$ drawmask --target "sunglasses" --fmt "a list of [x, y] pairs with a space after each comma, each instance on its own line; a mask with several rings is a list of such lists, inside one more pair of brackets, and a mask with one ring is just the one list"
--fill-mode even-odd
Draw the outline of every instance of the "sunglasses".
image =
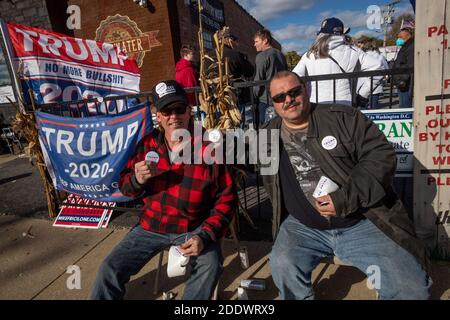
[[286, 97], [289, 96], [293, 99], [294, 99], [303, 93], [304, 87], [301, 85], [298, 86], [293, 88], [284, 93], [281, 93], [276, 95], [272, 97], [272, 101], [277, 103], [281, 103], [285, 101]]
[[173, 114], [174, 113], [178, 115], [181, 115], [186, 113], [187, 107], [186, 105], [177, 105], [177, 106], [166, 108], [160, 111], [163, 116], [169, 116]]

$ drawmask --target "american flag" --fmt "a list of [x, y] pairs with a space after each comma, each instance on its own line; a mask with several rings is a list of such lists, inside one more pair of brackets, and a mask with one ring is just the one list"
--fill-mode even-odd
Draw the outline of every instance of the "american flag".
[[415, 29], [415, 21], [413, 20], [409, 21], [407, 20], [402, 20], [402, 23], [400, 29]]

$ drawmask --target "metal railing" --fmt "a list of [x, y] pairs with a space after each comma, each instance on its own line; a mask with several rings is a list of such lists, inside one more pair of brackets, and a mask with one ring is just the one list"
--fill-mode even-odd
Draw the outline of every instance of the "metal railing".
[[[117, 114], [134, 106], [138, 103], [146, 103], [149, 107], [151, 104], [151, 95], [149, 91], [137, 94], [106, 97], [99, 99], [95, 98], [62, 102], [42, 104], [37, 106], [36, 109], [41, 111], [66, 117], [87, 117], [102, 114]], [[336, 80], [347, 79], [355, 82], [359, 78], [370, 78], [371, 85], [370, 86], [372, 93], [375, 85], [374, 78], [384, 77], [387, 81], [383, 84], [384, 96], [384, 101], [383, 108], [392, 108], [396, 106], [394, 84], [393, 78], [397, 75], [406, 74], [413, 76], [413, 68], [403, 68], [405, 69], [385, 70], [320, 75], [301, 77], [308, 83], [315, 83], [316, 93], [316, 97], [318, 97], [318, 84], [322, 81], [333, 81], [333, 102], [336, 102]], [[255, 129], [259, 129], [258, 100], [250, 93], [250, 101], [241, 102], [239, 100], [242, 90], [249, 90], [253, 91], [254, 87], [268, 86], [269, 81], [248, 81], [244, 82], [237, 82], [232, 85], [237, 90], [238, 102], [239, 107], [243, 105], [242, 111], [242, 120], [243, 128], [247, 128], [251, 123]], [[239, 191], [239, 196], [246, 211], [256, 207], [258, 218], [261, 218], [261, 203], [268, 197], [261, 188], [260, 178], [257, 171], [249, 172], [250, 176], [248, 181], [241, 181], [243, 189]], [[94, 206], [79, 205], [85, 207], [95, 207], [106, 208], [122, 211], [140, 211], [142, 206], [142, 199], [136, 199], [132, 201], [124, 203], [119, 203], [116, 207]], [[199, 87], [186, 88], [186, 91], [195, 93], [196, 105], [193, 109], [195, 119], [200, 120], [205, 116], [199, 107], [198, 94], [201, 91]], [[62, 200], [57, 191], [57, 198], [60, 205], [63, 205]], [[351, 94], [352, 99], [351, 104], [353, 105], [355, 95]], [[267, 90], [267, 101], [271, 101]], [[370, 108], [369, 104], [366, 108]]]

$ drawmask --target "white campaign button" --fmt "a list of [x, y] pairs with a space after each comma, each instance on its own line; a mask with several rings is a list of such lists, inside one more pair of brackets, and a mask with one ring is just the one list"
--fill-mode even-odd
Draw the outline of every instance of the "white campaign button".
[[151, 151], [146, 154], [145, 159], [146, 162], [154, 163], [158, 163], [159, 161], [159, 157], [158, 153], [154, 151]]
[[213, 130], [212, 130], [208, 133], [208, 137], [210, 141], [214, 143], [218, 142], [221, 138], [221, 132], [219, 130], [215, 129]]
[[167, 85], [166, 84], [162, 82], [163, 83], [159, 83], [155, 88], [156, 93], [160, 96], [165, 93], [167, 89]]
[[337, 139], [333, 136], [327, 136], [322, 139], [322, 147], [327, 150], [331, 150], [335, 148], [337, 145]]
[[162, 82], [163, 83], [159, 83], [155, 88], [156, 93], [158, 94], [159, 98], [161, 98], [169, 94], [177, 93], [176, 92], [176, 90], [174, 86], [167, 86], [166, 83]]

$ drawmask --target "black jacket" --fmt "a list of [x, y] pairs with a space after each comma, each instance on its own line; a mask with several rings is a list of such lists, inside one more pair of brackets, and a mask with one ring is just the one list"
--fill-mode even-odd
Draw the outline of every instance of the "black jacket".
[[[254, 67], [249, 61], [247, 56], [237, 50], [232, 48], [225, 45], [224, 47], [223, 54], [224, 58], [228, 58], [228, 61], [231, 75], [233, 76], [233, 82], [243, 82], [254, 76]], [[250, 87], [238, 89], [238, 96], [239, 104], [243, 104], [250, 103], [251, 99], [250, 95], [251, 93]]]
[[[232, 83], [237, 82], [243, 82], [253, 77], [254, 73], [254, 67], [248, 59], [246, 55], [237, 50], [230, 47], [224, 44], [223, 53], [223, 60], [228, 59], [229, 73], [232, 78]], [[250, 102], [250, 88], [243, 88], [238, 90], [238, 96], [239, 104], [244, 104]], [[209, 72], [215, 73], [215, 76], [218, 76], [218, 70], [215, 68], [210, 68], [211, 63], [209, 59], [207, 61], [206, 67], [210, 69]], [[214, 50], [208, 53], [209, 57], [216, 59], [216, 54]]]
[[234, 79], [242, 79], [251, 78], [254, 74], [254, 68], [252, 64], [248, 61], [248, 57], [244, 54], [235, 49], [232, 48], [225, 45], [223, 50], [223, 54], [224, 58], [228, 58], [229, 70]]
[[[340, 189], [330, 194], [339, 217], [345, 217], [352, 213], [358, 213], [362, 214], [399, 245], [413, 254], [424, 267], [428, 269], [429, 261], [424, 247], [416, 237], [413, 224], [401, 202], [392, 188], [392, 181], [396, 168], [396, 156], [393, 148], [376, 125], [357, 109], [340, 105], [313, 105], [309, 120], [307, 139], [310, 149], [325, 175], [338, 184]], [[273, 220], [272, 229], [274, 240], [277, 234], [283, 218], [283, 194], [281, 193], [279, 171], [273, 174], [265, 174], [261, 170], [263, 182], [273, 206]], [[264, 127], [268, 135], [266, 147], [272, 157], [278, 157], [275, 147], [271, 145], [270, 139], [281, 127], [281, 118], [277, 117], [268, 122]], [[339, 141], [334, 149], [325, 150], [321, 144], [323, 138], [331, 135]], [[261, 164], [260, 169], [265, 169]], [[281, 139], [278, 145], [282, 145]]]
[[[414, 39], [410, 38], [400, 49], [398, 53], [397, 57], [393, 65], [393, 69], [400, 68], [414, 68]], [[412, 86], [411, 79], [411, 74], [402, 74], [394, 76], [394, 83], [400, 91], [408, 91], [411, 84]]]

